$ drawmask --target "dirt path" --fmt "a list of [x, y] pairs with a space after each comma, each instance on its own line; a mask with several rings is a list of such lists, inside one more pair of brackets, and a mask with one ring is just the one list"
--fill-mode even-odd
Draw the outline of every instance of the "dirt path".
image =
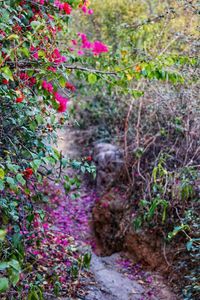
[[[115, 254], [109, 257], [98, 257], [92, 251], [91, 271], [95, 282], [91, 285], [89, 284], [87, 288], [89, 293], [83, 298], [78, 298], [76, 299], [93, 300], [165, 300], [170, 300], [177, 299], [170, 291], [168, 287], [163, 282], [162, 278], [156, 274], [149, 273], [143, 270], [142, 267], [130, 261], [126, 258], [121, 253]], [[95, 199], [94, 191], [89, 191], [84, 187], [82, 187], [79, 198], [74, 200], [68, 198], [61, 204], [61, 208], [55, 214], [57, 225], [62, 231], [65, 225], [66, 220], [69, 227], [68, 229], [78, 243], [80, 247], [91, 249], [91, 244], [94, 243], [89, 225], [91, 221], [91, 209], [94, 203]], [[73, 158], [80, 156], [79, 151], [75, 143], [75, 133], [69, 128], [59, 132], [58, 148], [62, 151], [63, 154]]]

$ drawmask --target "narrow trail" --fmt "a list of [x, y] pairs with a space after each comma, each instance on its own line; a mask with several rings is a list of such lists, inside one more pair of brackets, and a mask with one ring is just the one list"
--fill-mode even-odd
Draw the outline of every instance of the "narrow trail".
[[[78, 198], [73, 200], [69, 197], [61, 197], [58, 208], [52, 212], [52, 217], [54, 220], [54, 225], [58, 233], [67, 234], [71, 235], [75, 240], [81, 249], [89, 249], [92, 253], [91, 267], [90, 269], [93, 279], [93, 283], [87, 285], [87, 293], [83, 297], [79, 297], [76, 299], [93, 300], [173, 300], [177, 299], [170, 291], [168, 287], [163, 282], [162, 278], [158, 274], [154, 274], [144, 271], [141, 266], [132, 262], [120, 253], [114, 254], [108, 257], [99, 257], [91, 250], [94, 243], [90, 225], [91, 221], [91, 210], [95, 200], [95, 195], [94, 191], [90, 190], [83, 186], [80, 191], [80, 194]], [[75, 133], [69, 128], [59, 132], [58, 148], [63, 154], [73, 158], [80, 156], [79, 151], [75, 143]]]

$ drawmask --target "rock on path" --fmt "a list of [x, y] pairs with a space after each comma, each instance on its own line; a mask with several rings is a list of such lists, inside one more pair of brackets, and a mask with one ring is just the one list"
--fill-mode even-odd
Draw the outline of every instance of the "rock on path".
[[[105, 298], [100, 298], [98, 294], [96, 295], [90, 291], [89, 295], [87, 296], [86, 300], [112, 299], [121, 300], [140, 300], [142, 295], [145, 291], [143, 287], [135, 281], [133, 281], [126, 277], [124, 275], [113, 269], [109, 265], [105, 265], [102, 258], [98, 257], [93, 253], [92, 258], [91, 266], [91, 270], [95, 275], [95, 277], [100, 287], [101, 294], [103, 294]], [[112, 259], [110, 256], [109, 260], [112, 261]]]

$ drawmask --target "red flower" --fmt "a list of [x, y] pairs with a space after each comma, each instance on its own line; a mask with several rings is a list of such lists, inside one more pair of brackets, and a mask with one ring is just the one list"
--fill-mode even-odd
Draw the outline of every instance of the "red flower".
[[33, 170], [30, 168], [26, 168], [23, 172], [24, 177], [27, 179], [29, 179], [33, 174]]
[[63, 7], [63, 11], [64, 10], [66, 14], [70, 15], [72, 10], [72, 8], [68, 3], [64, 3]]
[[17, 89], [16, 92], [17, 98], [16, 99], [16, 103], [21, 103], [25, 97], [21, 91]]
[[25, 81], [29, 79], [29, 77], [27, 73], [23, 72], [22, 71], [19, 75], [19, 76], [21, 80], [25, 80]]
[[16, 99], [16, 103], [21, 103], [23, 101], [24, 97], [25, 96], [21, 96], [17, 98]]
[[65, 86], [65, 87], [73, 92], [76, 90], [75, 86], [69, 82], [67, 82]]
[[15, 24], [12, 29], [14, 29], [12, 30], [18, 32], [22, 31], [22, 27], [20, 25], [16, 24]]
[[92, 156], [89, 156], [87, 157], [86, 158], [87, 161], [92, 161]]
[[3, 78], [2, 83], [6, 85], [9, 84], [9, 81], [5, 79], [4, 80]]

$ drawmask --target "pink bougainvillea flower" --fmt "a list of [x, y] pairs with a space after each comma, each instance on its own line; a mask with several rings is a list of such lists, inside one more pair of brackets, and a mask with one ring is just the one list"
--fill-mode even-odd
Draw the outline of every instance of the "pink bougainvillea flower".
[[55, 0], [54, 3], [55, 6], [60, 10], [64, 10], [67, 15], [70, 15], [72, 10], [72, 7], [70, 6], [71, 5], [65, 2], [65, 3], [58, 1], [60, 0]]
[[60, 102], [59, 109], [58, 107], [58, 112], [61, 112], [62, 113], [66, 111], [67, 107], [67, 101], [65, 102]]
[[[105, 53], [108, 52], [108, 46], [99, 41], [95, 41], [94, 43], [90, 42], [87, 37], [86, 34], [82, 33], [78, 33], [78, 35], [81, 39], [82, 44], [81, 47], [83, 49], [91, 49], [94, 55], [97, 56], [101, 54], [101, 53]], [[79, 49], [78, 55], [82, 55], [82, 54]]]
[[68, 3], [64, 3], [63, 9], [67, 15], [70, 15], [72, 10], [72, 8]]
[[59, 0], [55, 0], [54, 3], [54, 4], [58, 9], [62, 10], [63, 8], [63, 2], [62, 4]]
[[84, 55], [84, 51], [80, 50], [77, 52], [78, 56], [83, 56]]
[[30, 77], [27, 73], [23, 72], [20, 72], [19, 77], [22, 81], [25, 81], [27, 85], [31, 87], [35, 84], [36, 84], [36, 78], [34, 77]]
[[22, 71], [19, 75], [19, 76], [21, 80], [25, 80], [25, 81], [29, 79], [29, 77], [27, 73], [23, 72]]
[[56, 72], [56, 68], [52, 67], [50, 67], [47, 68], [49, 71]]
[[67, 60], [66, 57], [65, 57], [61, 55], [59, 50], [58, 49], [57, 47], [56, 49], [53, 50], [55, 51], [53, 51], [49, 60], [57, 64], [64, 62]]
[[67, 104], [69, 100], [69, 99], [64, 97], [57, 92], [54, 93], [55, 99], [59, 104], [58, 111], [59, 112], [65, 112], [67, 108]]
[[29, 80], [29, 85], [30, 87], [36, 84], [36, 78], [34, 77], [30, 77]]
[[35, 52], [33, 55], [34, 58], [37, 59], [39, 58], [38, 52]]
[[91, 51], [95, 54], [93, 55], [99, 55], [99, 54], [108, 52], [108, 47], [106, 45], [99, 41], [95, 41], [93, 45], [93, 50]]
[[68, 82], [67, 82], [65, 86], [65, 87], [73, 92], [77, 89], [75, 87], [72, 83]]
[[49, 228], [49, 224], [48, 223], [44, 223], [42, 224], [43, 228], [44, 229], [48, 229]]
[[81, 9], [82, 9], [82, 11], [86, 14], [88, 10], [86, 6], [87, 5], [83, 5]]
[[32, 44], [30, 47], [30, 51], [32, 52], [36, 50], [36, 49]]
[[72, 40], [71, 41], [74, 46], [76, 46], [78, 42], [76, 42], [78, 41], [74, 39]]
[[47, 91], [50, 93], [53, 93], [54, 90], [52, 84], [47, 82], [48, 81], [43, 80], [45, 81], [42, 81], [42, 87]]
[[88, 12], [89, 15], [91, 15], [95, 12], [91, 9], [89, 9]]

